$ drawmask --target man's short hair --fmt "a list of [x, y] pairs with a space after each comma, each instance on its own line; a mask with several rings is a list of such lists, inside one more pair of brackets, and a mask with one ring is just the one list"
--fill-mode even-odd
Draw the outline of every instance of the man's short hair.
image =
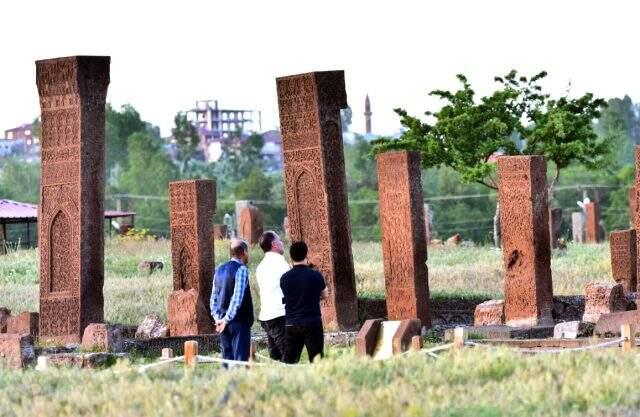
[[289, 251], [291, 259], [295, 262], [300, 262], [304, 260], [307, 256], [308, 252], [308, 248], [305, 242], [301, 241], [297, 241], [292, 243]]
[[272, 250], [272, 244], [276, 237], [277, 236], [275, 232], [271, 231], [267, 231], [262, 234], [262, 235], [259, 242], [259, 245], [264, 252], [268, 252]]
[[235, 239], [231, 241], [230, 248], [230, 255], [237, 258], [241, 257], [245, 252], [248, 252], [248, 244], [243, 240], [239, 239]]

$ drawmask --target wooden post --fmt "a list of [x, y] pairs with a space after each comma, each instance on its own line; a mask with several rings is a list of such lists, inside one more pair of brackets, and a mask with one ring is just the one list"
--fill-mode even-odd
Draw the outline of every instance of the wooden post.
[[634, 327], [630, 324], [623, 324], [621, 327], [621, 336], [624, 338], [622, 346], [623, 352], [630, 352], [635, 346], [635, 331]]
[[411, 339], [411, 349], [416, 352], [420, 351], [422, 349], [423, 345], [421, 336], [417, 335], [414, 335]]
[[184, 351], [185, 367], [194, 367], [197, 365], [198, 347], [198, 342], [193, 340], [184, 342]]
[[161, 359], [163, 360], [170, 359], [174, 357], [174, 354], [173, 349], [169, 348], [163, 348], [161, 352]]
[[454, 330], [454, 339], [453, 343], [455, 348], [459, 349], [464, 347], [467, 337], [467, 329], [463, 327], [456, 327]]

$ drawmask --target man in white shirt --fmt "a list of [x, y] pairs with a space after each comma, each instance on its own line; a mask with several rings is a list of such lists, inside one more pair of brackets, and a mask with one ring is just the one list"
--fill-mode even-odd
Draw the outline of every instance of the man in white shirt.
[[284, 251], [284, 244], [276, 233], [272, 231], [267, 231], [262, 234], [259, 244], [266, 255], [257, 267], [256, 274], [260, 297], [260, 312], [258, 318], [267, 335], [270, 357], [275, 360], [282, 360], [284, 355], [285, 339], [285, 307], [283, 303], [283, 295], [280, 285], [280, 279], [284, 273], [289, 271], [290, 267], [283, 255]]

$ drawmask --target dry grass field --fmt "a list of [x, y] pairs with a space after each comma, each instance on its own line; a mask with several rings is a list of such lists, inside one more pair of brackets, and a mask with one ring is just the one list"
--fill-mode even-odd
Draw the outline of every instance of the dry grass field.
[[[144, 374], [137, 372], [143, 357], [121, 361], [111, 368], [100, 370], [50, 369], [44, 372], [0, 369], [0, 417], [48, 416], [253, 416], [448, 416], [637, 416], [640, 404], [635, 375], [640, 374], [640, 356], [611, 349], [605, 351], [526, 356], [504, 349], [483, 350], [473, 349], [445, 353], [438, 359], [412, 353], [381, 362], [357, 358], [351, 348], [328, 349], [328, 358], [316, 364], [291, 367], [270, 363], [250, 369], [225, 370], [216, 365], [201, 365], [194, 371], [186, 371], [180, 366], [153, 369]], [[165, 315], [165, 300], [170, 289], [171, 273], [168, 241], [119, 243], [114, 241], [107, 245], [105, 294], [107, 321], [135, 324], [147, 313], [156, 312]], [[430, 284], [433, 297], [468, 297], [476, 295], [501, 296], [502, 284], [500, 251], [490, 248], [442, 248], [431, 248], [429, 257]], [[611, 280], [607, 244], [600, 245], [570, 246], [567, 251], [553, 254], [554, 289], [557, 294], [579, 294], [588, 280]], [[37, 251], [18, 251], [0, 258], [0, 305], [15, 310], [37, 310], [38, 294]], [[383, 270], [379, 243], [354, 243], [354, 255], [359, 294], [383, 297]], [[138, 275], [137, 264], [142, 258], [165, 261], [165, 271], [151, 276]], [[225, 259], [226, 245], [217, 241], [216, 260]], [[253, 249], [251, 265], [253, 271], [260, 258], [260, 253]]]
[[[137, 324], [147, 314], [155, 312], [166, 317], [166, 300], [171, 288], [170, 242], [164, 240], [139, 242], [120, 242], [114, 240], [107, 243], [105, 261], [105, 312], [107, 321], [128, 324]], [[501, 251], [490, 247], [429, 247], [429, 283], [432, 297], [467, 297], [478, 296], [501, 297], [503, 287]], [[570, 245], [566, 251], [554, 251], [552, 261], [554, 294], [561, 295], [582, 294], [584, 286], [587, 282], [600, 280], [609, 281], [611, 277], [608, 243], [596, 245]], [[38, 255], [36, 250], [21, 250], [0, 258], [0, 306], [5, 306], [16, 312], [25, 310], [38, 311]], [[355, 242], [353, 248], [358, 294], [363, 296], [384, 297], [384, 279], [381, 249], [379, 243]], [[137, 267], [140, 260], [161, 260], [166, 265], [163, 271], [149, 276], [138, 274]], [[228, 242], [216, 242], [216, 262], [227, 260]], [[250, 268], [253, 273], [263, 254], [258, 247], [251, 250]], [[255, 290], [255, 279], [251, 280]]]

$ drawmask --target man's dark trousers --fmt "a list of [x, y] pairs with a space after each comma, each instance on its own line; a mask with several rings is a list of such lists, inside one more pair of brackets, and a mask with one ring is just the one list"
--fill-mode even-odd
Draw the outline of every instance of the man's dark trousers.
[[264, 321], [260, 321], [260, 323], [267, 335], [270, 358], [279, 361], [284, 358], [285, 348], [285, 317], [281, 316], [271, 320]]
[[318, 355], [323, 356], [324, 335], [323, 331], [323, 327], [320, 323], [319, 325], [286, 325], [285, 330], [286, 344], [284, 362], [292, 364], [299, 362], [303, 347], [306, 347], [310, 363]]
[[234, 320], [227, 324], [224, 330], [220, 335], [220, 342], [222, 357], [225, 359], [241, 361], [248, 361], [250, 353], [251, 335], [251, 326], [243, 322]]

